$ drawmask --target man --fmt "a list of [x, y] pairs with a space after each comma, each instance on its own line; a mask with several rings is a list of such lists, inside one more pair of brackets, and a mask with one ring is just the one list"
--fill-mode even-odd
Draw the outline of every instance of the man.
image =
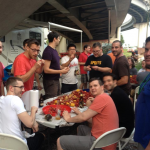
[[113, 55], [112, 50], [111, 52], [106, 55], [109, 55], [110, 56], [112, 60], [112, 61], [113, 66], [116, 59], [117, 58]]
[[34, 132], [37, 132], [38, 130], [38, 125], [36, 121], [35, 120], [35, 115], [37, 111], [37, 108], [33, 106], [31, 109], [31, 113], [29, 116], [25, 109], [22, 101], [20, 98], [24, 90], [24, 86], [23, 82], [21, 78], [14, 77], [10, 77], [7, 81], [6, 83], [7, 95], [3, 98], [1, 98], [0, 103], [0, 110], [1, 114], [0, 121], [0, 133], [4, 133], [12, 135], [14, 135], [20, 138], [28, 145], [29, 149], [30, 150], [37, 150], [40, 146], [45, 137], [46, 136], [42, 133], [35, 133], [35, 136], [30, 138], [28, 138], [26, 139], [22, 131], [21, 130], [21, 122], [27, 126], [27, 127], [32, 128]]
[[[69, 113], [66, 111], [63, 112], [63, 116], [66, 121], [67, 122], [80, 123], [88, 120], [88, 121], [92, 123], [92, 128], [82, 125], [78, 127], [77, 132], [77, 136], [75, 135], [71, 135], [61, 136], [57, 141], [57, 149], [60, 150], [66, 149], [81, 150], [89, 150], [91, 147], [93, 143], [99, 136], [108, 131], [118, 128], [118, 121], [119, 123], [117, 111], [115, 105], [113, 101], [108, 95], [104, 93], [102, 82], [98, 79], [94, 78], [90, 80], [90, 91], [94, 97], [95, 98], [86, 111], [82, 113], [77, 109], [72, 109], [76, 112], [77, 116], [73, 117], [71, 117]], [[103, 150], [114, 150], [116, 149], [116, 145], [113, 145], [103, 148]]]
[[89, 45], [85, 45], [84, 47], [84, 51], [80, 54], [79, 59], [80, 70], [81, 78], [81, 82], [80, 89], [87, 89], [87, 84], [88, 80], [87, 73], [88, 72], [84, 71], [84, 67], [85, 63], [86, 62], [88, 57], [89, 57], [90, 53], [89, 55], [90, 51], [90, 46]]
[[145, 60], [143, 60], [142, 63], [142, 67], [138, 72], [138, 73], [143, 72], [147, 71], [146, 70], [145, 65], [146, 67]]
[[[145, 78], [143, 82], [141, 83], [139, 91], [139, 95], [137, 100], [135, 114], [135, 131], [134, 140], [139, 143], [138, 148], [138, 150], [150, 150], [150, 72]], [[145, 42], [145, 52], [144, 54], [146, 66], [147, 70], [150, 71], [150, 37], [148, 37]]]
[[103, 54], [102, 48], [100, 43], [98, 42], [96, 43], [94, 43], [93, 46], [93, 55], [88, 57], [88, 58], [85, 64], [84, 69], [86, 71], [90, 71], [90, 79], [96, 77], [97, 77], [101, 79], [102, 79], [103, 73], [110, 72], [112, 67], [112, 62], [111, 58], [107, 55]]
[[128, 96], [130, 93], [131, 88], [130, 83], [130, 79], [129, 66], [128, 62], [126, 58], [123, 54], [122, 52], [123, 50], [122, 43], [118, 40], [117, 40], [113, 42], [112, 45], [112, 52], [113, 54], [116, 58], [113, 68], [112, 73], [116, 75], [117, 79], [117, 86], [118, 86], [126, 92]]
[[134, 126], [134, 115], [133, 106], [131, 102], [131, 101], [127, 95], [121, 88], [117, 86], [117, 81], [115, 75], [110, 73], [108, 73], [103, 76], [103, 78], [104, 88], [110, 92], [110, 95], [114, 102], [118, 113], [119, 119], [119, 127], [125, 127], [127, 130], [124, 136], [124, 138], [128, 138], [131, 134], [133, 130]]
[[77, 82], [78, 82], [77, 78], [77, 74], [79, 74], [78, 61], [79, 60], [75, 57], [76, 51], [76, 46], [73, 44], [69, 44], [67, 48], [68, 54], [69, 55], [67, 55], [63, 57], [62, 57], [61, 61], [61, 65], [64, 67], [69, 67], [70, 69], [68, 73], [62, 75], [61, 78], [62, 87], [61, 89], [61, 93], [66, 93], [77, 89]]
[[56, 32], [53, 31], [48, 34], [48, 36], [49, 44], [44, 51], [43, 54], [42, 58], [45, 60], [44, 70], [43, 77], [43, 84], [46, 96], [45, 96], [47, 99], [53, 97], [60, 95], [60, 84], [59, 82], [60, 74], [65, 74], [69, 71], [69, 67], [64, 67], [60, 66], [60, 58], [56, 49], [55, 49], [59, 44], [60, 41], [59, 36]]
[[25, 52], [17, 56], [13, 64], [14, 72], [14, 76], [18, 77], [22, 79], [24, 83], [25, 92], [31, 90], [32, 90], [33, 86], [34, 76], [35, 73], [39, 73], [40, 74], [43, 70], [44, 60], [40, 60], [36, 62], [37, 55], [39, 54], [40, 50], [40, 45], [38, 41], [33, 39], [29, 39], [31, 40], [28, 40], [28, 46], [26, 48]]
[[[4, 90], [3, 79], [4, 75], [3, 66], [1, 62], [0, 63], [0, 96], [4, 95]], [[2, 42], [0, 40], [0, 56], [2, 52]]]

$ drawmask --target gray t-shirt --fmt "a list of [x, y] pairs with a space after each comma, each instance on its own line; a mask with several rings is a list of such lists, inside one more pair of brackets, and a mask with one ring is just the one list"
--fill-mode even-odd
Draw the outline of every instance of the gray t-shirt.
[[128, 71], [130, 71], [130, 75], [137, 75], [137, 70], [134, 66], [134, 68], [132, 68]]
[[142, 82], [150, 72], [146, 71], [145, 72], [141, 72], [137, 74], [137, 81], [140, 85]]

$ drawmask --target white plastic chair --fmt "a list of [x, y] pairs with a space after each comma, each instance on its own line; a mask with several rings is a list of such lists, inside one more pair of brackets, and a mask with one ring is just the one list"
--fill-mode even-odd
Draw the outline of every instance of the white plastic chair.
[[120, 140], [124, 135], [126, 131], [126, 128], [124, 127], [120, 127], [122, 128], [118, 128], [107, 132], [103, 134], [95, 141], [94, 142], [91, 148], [89, 149], [92, 150], [95, 148], [100, 148], [108, 146], [113, 144], [119, 142], [119, 145], [119, 150], [121, 150], [120, 142], [118, 141], [121, 141]]
[[139, 92], [139, 88], [141, 86], [138, 86], [138, 88], [137, 86], [135, 90], [134, 101], [134, 110], [135, 112], [135, 108], [137, 100], [137, 95]]
[[119, 141], [121, 142], [125, 142], [124, 143], [121, 147], [121, 150], [129, 143], [135, 143], [133, 139], [134, 134], [135, 132], [135, 128], [134, 128], [131, 134], [128, 138], [123, 138]]
[[6, 134], [2, 133], [0, 133], [0, 149], [2, 149], [6, 150], [4, 149], [9, 150], [29, 150], [27, 144], [21, 139], [13, 135]]

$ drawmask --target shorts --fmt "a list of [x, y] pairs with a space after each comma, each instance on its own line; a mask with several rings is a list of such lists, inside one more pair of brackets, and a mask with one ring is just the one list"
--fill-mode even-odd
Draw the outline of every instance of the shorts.
[[87, 74], [81, 74], [81, 83], [87, 83], [88, 81], [88, 79]]
[[[91, 135], [91, 128], [87, 126], [83, 125], [81, 125], [78, 127], [78, 131], [77, 135], [65, 135], [60, 137], [60, 144], [63, 150], [90, 150], [90, 149], [93, 144], [93, 142], [97, 139]], [[100, 150], [102, 149], [98, 149], [96, 150]]]

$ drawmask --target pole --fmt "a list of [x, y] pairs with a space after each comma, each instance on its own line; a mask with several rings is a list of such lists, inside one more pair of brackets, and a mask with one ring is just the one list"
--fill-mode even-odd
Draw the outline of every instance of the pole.
[[82, 51], [82, 31], [81, 33], [81, 53]]
[[108, 9], [108, 46], [110, 42], [110, 9]]

